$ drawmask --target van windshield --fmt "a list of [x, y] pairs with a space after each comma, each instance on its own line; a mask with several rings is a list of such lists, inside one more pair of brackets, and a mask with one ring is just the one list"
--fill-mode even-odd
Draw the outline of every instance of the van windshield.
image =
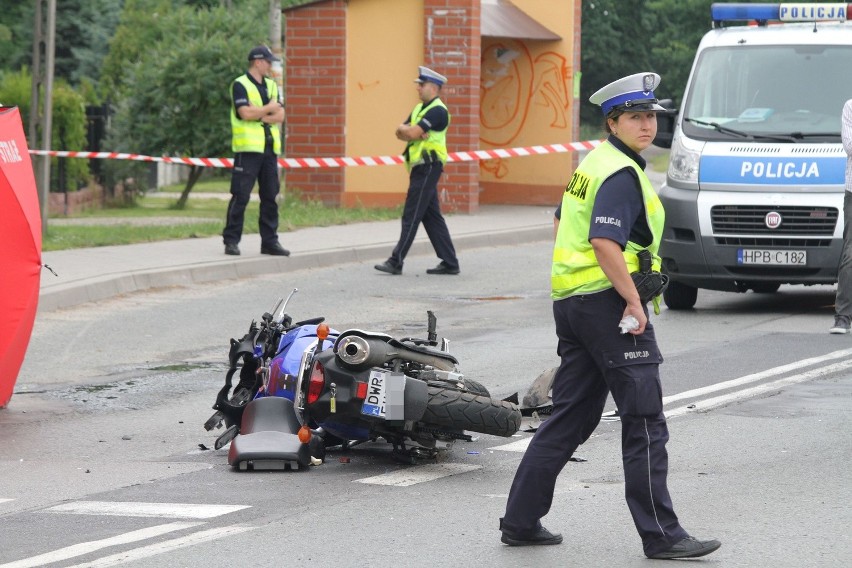
[[684, 133], [690, 137], [705, 140], [743, 140], [743, 135], [754, 136], [789, 137], [789, 141], [839, 141], [841, 112], [845, 101], [852, 97], [852, 46], [773, 46], [712, 47], [702, 52], [696, 65], [692, 82], [682, 110]]

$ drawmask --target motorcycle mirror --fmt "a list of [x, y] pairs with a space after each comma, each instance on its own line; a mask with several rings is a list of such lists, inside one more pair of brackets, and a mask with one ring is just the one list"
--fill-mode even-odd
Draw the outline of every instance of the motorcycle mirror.
[[215, 442], [214, 447], [217, 451], [233, 440], [239, 432], [239, 426], [235, 424], [232, 425], [219, 436]]

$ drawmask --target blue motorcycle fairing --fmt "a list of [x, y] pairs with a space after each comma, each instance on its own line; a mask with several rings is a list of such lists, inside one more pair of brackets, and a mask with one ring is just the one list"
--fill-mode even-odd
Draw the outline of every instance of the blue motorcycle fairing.
[[[277, 350], [278, 354], [270, 363], [269, 378], [270, 393], [263, 385], [254, 398], [270, 396], [282, 397], [295, 401], [296, 377], [298, 373], [303, 353], [307, 349], [316, 345], [318, 339], [316, 333], [317, 325], [303, 325], [281, 336]], [[338, 334], [333, 328], [329, 333], [329, 338], [323, 342], [323, 349], [331, 348]]]

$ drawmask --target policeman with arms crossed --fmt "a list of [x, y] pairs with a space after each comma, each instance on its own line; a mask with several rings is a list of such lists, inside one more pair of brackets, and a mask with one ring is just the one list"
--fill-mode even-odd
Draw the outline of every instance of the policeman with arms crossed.
[[[549, 532], [539, 521], [550, 509], [557, 477], [577, 447], [588, 439], [599, 423], [609, 391], [614, 397], [622, 424], [622, 447], [626, 501], [642, 541], [645, 555], [651, 558], [686, 558], [707, 555], [721, 546], [718, 540], [696, 540], [681, 527], [673, 508], [666, 482], [668, 460], [665, 446], [668, 439], [658, 367], [662, 359], [646, 309], [631, 275], [639, 270], [639, 252], [650, 251], [653, 270], [659, 270], [660, 259], [657, 253], [665, 220], [663, 208], [644, 170], [645, 160], [639, 155], [656, 137], [656, 112], [663, 111], [653, 93], [661, 78], [655, 73], [638, 73], [611, 83], [593, 94], [589, 101], [602, 107], [610, 137], [582, 161], [564, 192], [558, 215], [552, 267], [552, 300], [561, 362], [552, 385], [553, 413], [535, 433], [516, 473], [500, 525], [502, 542], [511, 546], [560, 544], [563, 536]], [[632, 315], [639, 324], [627, 333], [620, 332], [620, 321]], [[653, 303], [657, 309], [659, 291]]]
[[232, 104], [230, 110], [232, 133], [232, 149], [235, 153], [230, 192], [231, 196], [226, 215], [226, 226], [222, 233], [226, 255], [240, 255], [238, 244], [241, 239], [245, 213], [253, 186], [257, 181], [260, 200], [259, 227], [262, 254], [289, 256], [290, 252], [281, 246], [278, 240], [279, 211], [276, 200], [280, 187], [277, 166], [277, 158], [281, 150], [279, 125], [284, 122], [285, 114], [276, 83], [268, 76], [271, 72], [273, 62], [280, 61], [267, 46], [256, 46], [248, 54], [249, 68], [248, 72], [234, 80], [231, 87]]

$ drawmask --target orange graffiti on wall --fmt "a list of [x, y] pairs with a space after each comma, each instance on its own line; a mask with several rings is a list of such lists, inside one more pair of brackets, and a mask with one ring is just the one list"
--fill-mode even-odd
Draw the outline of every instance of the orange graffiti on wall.
[[[483, 47], [480, 92], [480, 141], [495, 147], [508, 147], [521, 133], [530, 115], [532, 105], [544, 107], [544, 111], [533, 112], [549, 112], [549, 124], [551, 128], [564, 129], [570, 126], [571, 72], [567, 60], [563, 55], [552, 51], [544, 52], [533, 58], [527, 46], [516, 40], [506, 40]], [[480, 169], [499, 178], [507, 176], [508, 170], [504, 160], [480, 161]]]

